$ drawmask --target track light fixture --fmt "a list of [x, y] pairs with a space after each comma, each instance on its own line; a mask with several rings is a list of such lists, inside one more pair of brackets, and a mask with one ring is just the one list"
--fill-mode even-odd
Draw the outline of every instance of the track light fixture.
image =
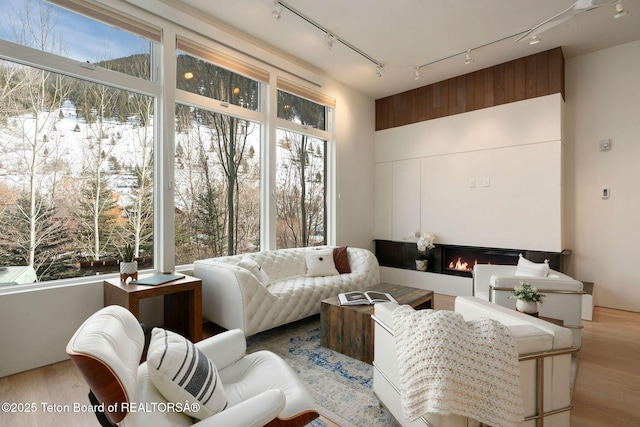
[[276, 20], [280, 20], [281, 18], [282, 8], [281, 4], [277, 1], [273, 1], [272, 8], [272, 15]]
[[366, 59], [376, 65], [376, 75], [381, 78], [384, 73], [384, 69], [382, 64], [345, 40], [336, 35], [313, 20], [288, 4], [282, 1], [273, 0], [272, 14], [276, 19], [280, 19], [282, 8], [286, 9], [313, 26], [322, 31], [325, 35], [325, 43], [330, 50], [336, 41], [338, 41], [353, 51]]
[[420, 67], [416, 67], [415, 69], [414, 78], [416, 80], [418, 80], [422, 78], [421, 70]]
[[468, 65], [472, 63], [473, 63], [474, 60], [471, 54], [471, 50], [469, 49], [466, 54], [465, 57], [465, 64]]
[[337, 39], [335, 35], [331, 33], [326, 33], [325, 42], [325, 43], [329, 50], [332, 50], [334, 44]]
[[622, 0], [618, 0], [618, 1], [615, 6], [616, 14], [614, 14], [614, 19], [617, 19], [624, 16], [624, 15], [628, 14], [628, 10], [625, 10], [623, 4], [622, 5]]

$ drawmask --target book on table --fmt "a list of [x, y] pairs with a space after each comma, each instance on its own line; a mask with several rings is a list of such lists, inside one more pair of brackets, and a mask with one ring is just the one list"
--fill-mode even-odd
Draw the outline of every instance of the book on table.
[[339, 293], [338, 298], [341, 305], [368, 305], [383, 302], [391, 302], [398, 303], [389, 293], [374, 291], [351, 291], [353, 292]]

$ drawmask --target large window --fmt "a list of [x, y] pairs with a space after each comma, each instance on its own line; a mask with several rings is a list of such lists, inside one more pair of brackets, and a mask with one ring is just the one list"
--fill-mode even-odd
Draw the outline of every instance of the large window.
[[123, 11], [105, 10], [100, 3], [71, 0], [0, 0], [0, 157], [0, 295], [7, 286], [36, 281], [58, 283], [84, 282], [79, 277], [117, 273], [125, 245], [133, 246], [140, 270], [159, 271], [178, 269], [199, 259], [271, 249], [326, 244], [332, 241], [328, 233], [331, 175], [333, 101], [299, 84], [284, 71], [259, 62], [210, 39], [122, 2]]
[[[177, 92], [177, 98], [191, 104], [178, 104], [176, 108], [175, 193], [176, 216], [175, 220], [176, 264], [189, 264], [198, 259], [256, 251], [260, 249], [260, 206], [261, 124], [241, 117], [259, 110], [261, 106], [261, 83], [257, 81], [183, 52], [177, 52], [177, 88], [189, 93]], [[228, 103], [240, 108], [233, 109], [237, 115], [225, 114], [211, 110], [213, 106], [228, 108]], [[219, 100], [223, 103], [213, 103], [209, 100]], [[195, 97], [188, 94], [200, 95]]]
[[178, 104], [176, 111], [177, 130], [176, 139], [175, 186], [176, 220], [176, 264], [189, 264], [194, 260], [218, 256], [257, 251], [260, 246], [260, 125], [243, 119]]
[[[0, 229], [4, 230], [0, 244], [0, 263], [6, 278], [0, 286], [22, 283], [22, 279], [48, 281], [118, 271], [118, 262], [125, 244], [131, 244], [143, 269], [154, 267], [153, 190], [155, 97], [136, 92], [135, 84], [125, 90], [123, 80], [115, 76], [119, 87], [48, 71], [52, 57], [40, 56], [37, 52], [53, 53], [58, 57], [96, 61], [88, 69], [104, 68], [149, 81], [152, 42], [43, 2], [13, 2], [1, 0], [5, 22], [0, 35], [8, 47], [21, 46], [23, 55], [31, 63], [42, 60], [42, 68], [0, 59]], [[106, 26], [113, 41], [102, 45], [106, 53], [103, 57], [82, 39], [100, 33]], [[69, 28], [81, 33], [71, 34]]]
[[[326, 152], [327, 142], [300, 132], [279, 128], [277, 132], [277, 153], [276, 182], [277, 188], [276, 247], [281, 248], [321, 245], [326, 243]], [[278, 90], [278, 117], [300, 125], [304, 128], [308, 127], [325, 130], [328, 107], [280, 90]]]

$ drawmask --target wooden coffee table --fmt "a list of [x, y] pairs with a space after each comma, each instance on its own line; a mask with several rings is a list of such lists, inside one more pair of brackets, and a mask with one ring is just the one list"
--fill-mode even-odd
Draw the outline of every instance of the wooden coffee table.
[[[321, 340], [321, 345], [328, 348], [367, 363], [372, 363], [374, 352], [374, 323], [370, 317], [374, 312], [374, 305], [341, 306], [337, 296], [326, 299], [321, 302], [320, 328]], [[372, 290], [389, 293], [402, 305], [407, 304], [416, 309], [432, 309], [433, 291], [426, 290], [399, 285], [387, 284], [378, 284], [365, 290]]]

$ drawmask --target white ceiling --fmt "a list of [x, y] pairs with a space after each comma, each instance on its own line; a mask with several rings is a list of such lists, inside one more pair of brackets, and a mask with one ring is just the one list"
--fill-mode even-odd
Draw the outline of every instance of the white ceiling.
[[[467, 50], [531, 28], [571, 6], [575, 0], [321, 0], [284, 0], [291, 6], [382, 64], [385, 70], [383, 77], [377, 78], [373, 63], [338, 42], [331, 51], [324, 45], [325, 33], [284, 8], [280, 21], [272, 17], [272, 0], [164, 0], [174, 6], [191, 8], [231, 27], [288, 57], [293, 57], [376, 99], [557, 47], [561, 45], [566, 58], [640, 39], [640, 0], [624, 0], [622, 4], [629, 14], [614, 20], [615, 2], [581, 13], [540, 34], [542, 42], [532, 46], [525, 40], [516, 43], [517, 36], [473, 51], [474, 63], [465, 66], [464, 54]], [[457, 54], [461, 54], [422, 68], [423, 78], [414, 80], [414, 67]]]

